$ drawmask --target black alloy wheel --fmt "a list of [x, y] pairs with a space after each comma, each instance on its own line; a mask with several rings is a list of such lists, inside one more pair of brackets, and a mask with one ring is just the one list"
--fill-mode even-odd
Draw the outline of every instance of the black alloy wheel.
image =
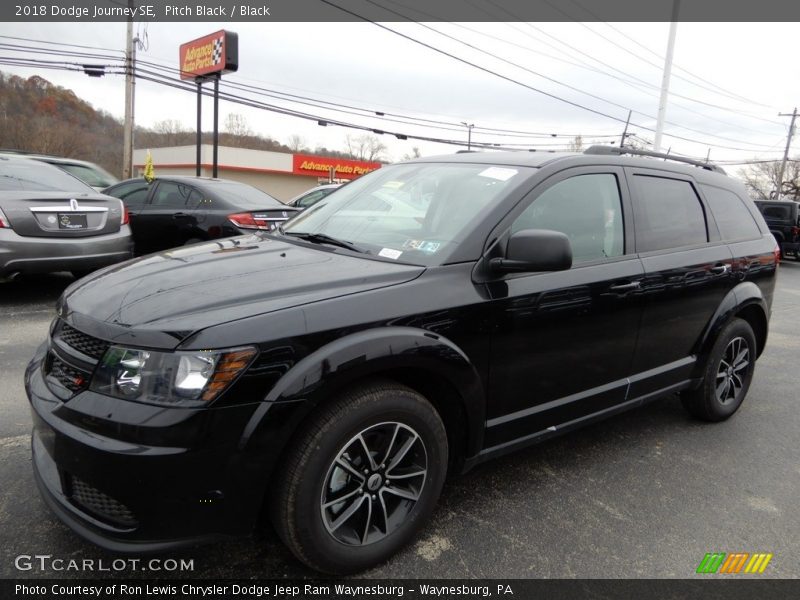
[[302, 562], [319, 571], [337, 574], [354, 573], [374, 566], [386, 560], [414, 538], [432, 513], [444, 482], [448, 463], [447, 434], [438, 412], [422, 395], [407, 387], [391, 381], [375, 381], [352, 388], [314, 412], [287, 452], [283, 468], [277, 475], [277, 488], [271, 500], [270, 518], [281, 539]]
[[703, 381], [698, 388], [681, 392], [682, 402], [687, 411], [696, 418], [713, 422], [722, 421], [733, 415], [741, 405], [748, 391], [753, 375], [757, 351], [755, 336], [751, 326], [743, 319], [733, 318], [720, 332], [709, 354], [704, 368]]

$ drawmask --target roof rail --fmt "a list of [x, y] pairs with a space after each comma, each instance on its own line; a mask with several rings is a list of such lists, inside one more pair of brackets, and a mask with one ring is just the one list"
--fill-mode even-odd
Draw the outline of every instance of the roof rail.
[[629, 155], [653, 157], [685, 163], [711, 171], [723, 174], [727, 174], [722, 167], [711, 163], [665, 153], [626, 147], [617, 147], [602, 145], [592, 145], [584, 151], [584, 154], [603, 155]]

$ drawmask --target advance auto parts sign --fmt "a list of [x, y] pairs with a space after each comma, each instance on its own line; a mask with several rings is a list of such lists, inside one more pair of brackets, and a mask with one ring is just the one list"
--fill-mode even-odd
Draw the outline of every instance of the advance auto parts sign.
[[335, 177], [342, 179], [353, 179], [381, 167], [381, 163], [322, 157], [299, 154], [293, 154], [293, 173], [301, 175], [314, 175], [319, 177], [323, 177], [327, 176], [331, 167], [335, 169]]
[[180, 45], [179, 53], [179, 63], [181, 71], [181, 79], [191, 79], [215, 73], [235, 72], [238, 68], [238, 34], [222, 30]]

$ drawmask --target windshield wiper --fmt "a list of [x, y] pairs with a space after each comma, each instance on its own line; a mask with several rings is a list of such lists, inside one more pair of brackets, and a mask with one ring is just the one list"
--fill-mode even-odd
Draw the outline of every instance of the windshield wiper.
[[300, 239], [314, 243], [323, 243], [333, 245], [359, 253], [368, 253], [368, 251], [355, 245], [350, 242], [333, 237], [323, 233], [299, 232], [293, 232], [283, 232], [284, 235], [289, 236], [296, 237]]

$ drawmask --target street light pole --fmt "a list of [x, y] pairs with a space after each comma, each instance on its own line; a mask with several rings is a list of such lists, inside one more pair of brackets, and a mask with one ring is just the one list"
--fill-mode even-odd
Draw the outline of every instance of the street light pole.
[[466, 150], [470, 151], [471, 149], [471, 132], [474, 126], [474, 124], [469, 123], [465, 122], [461, 122], [461, 124], [468, 128], [468, 149]]

